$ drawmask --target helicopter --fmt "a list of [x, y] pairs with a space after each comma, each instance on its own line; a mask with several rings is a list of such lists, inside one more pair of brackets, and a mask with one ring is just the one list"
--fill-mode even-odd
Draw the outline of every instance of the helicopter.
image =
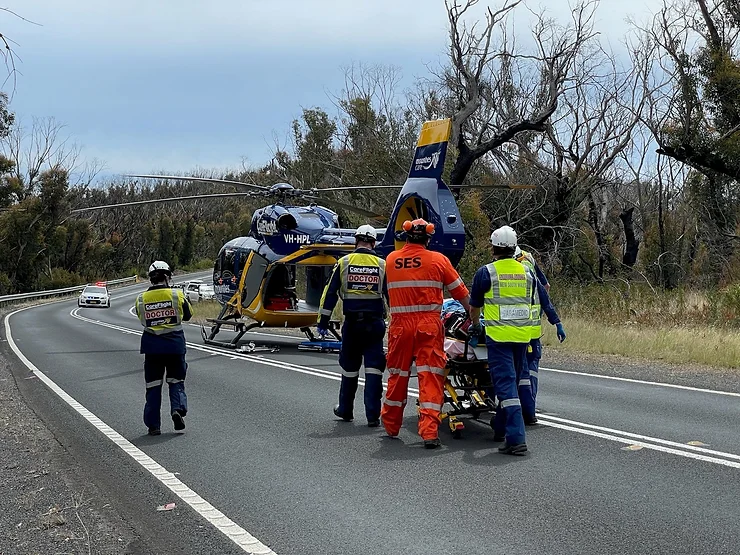
[[[176, 197], [99, 206], [72, 210], [76, 212], [141, 204], [221, 197], [274, 197], [278, 201], [253, 212], [248, 235], [229, 240], [220, 250], [214, 264], [213, 283], [216, 298], [222, 307], [218, 317], [206, 320], [210, 326], [201, 325], [201, 334], [205, 343], [235, 349], [244, 335], [256, 327], [299, 328], [311, 342], [317, 341], [310, 328], [317, 322], [321, 295], [337, 259], [354, 250], [354, 229], [341, 228], [337, 213], [327, 207], [347, 210], [375, 220], [383, 217], [362, 207], [345, 204], [325, 197], [326, 192], [401, 188], [386, 228], [377, 230], [376, 252], [383, 257], [405, 244], [403, 221], [423, 218], [436, 226], [428, 248], [441, 252], [457, 267], [465, 248], [466, 231], [453, 193], [441, 178], [453, 121], [449, 118], [423, 122], [408, 176], [403, 185], [367, 185], [314, 189], [298, 189], [288, 183], [278, 183], [269, 187], [223, 179], [159, 175], [128, 175], [132, 177], [225, 184], [248, 188], [246, 192], [224, 193]], [[228, 341], [215, 340], [224, 325], [237, 333]], [[337, 340], [342, 340], [334, 321], [329, 329]], [[499, 185], [465, 185], [458, 188], [493, 188]], [[309, 200], [308, 206], [297, 206], [292, 203], [300, 199]]]

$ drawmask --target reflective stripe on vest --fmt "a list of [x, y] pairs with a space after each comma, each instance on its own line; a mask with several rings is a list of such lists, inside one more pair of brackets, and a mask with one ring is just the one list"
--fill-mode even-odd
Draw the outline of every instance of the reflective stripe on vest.
[[[533, 296], [531, 315], [532, 339], [538, 339], [542, 336], [541, 323], [541, 306], [539, 292], [535, 281]], [[529, 253], [522, 250], [522, 255], [517, 260], [530, 270], [536, 281], [536, 273], [533, 256]]]
[[486, 328], [486, 335], [491, 339], [498, 342], [529, 343], [532, 336], [531, 306], [533, 278], [530, 272], [520, 263], [512, 258], [498, 260], [486, 266], [490, 276], [491, 288], [484, 294], [484, 324]]
[[358, 299], [382, 299], [382, 288], [385, 272], [385, 261], [372, 254], [355, 252], [340, 258], [339, 263], [341, 285], [340, 294], [343, 299], [351, 298]]
[[177, 289], [163, 288], [144, 292], [137, 298], [136, 309], [141, 323], [145, 328], [145, 332], [157, 335], [161, 335], [182, 329], [183, 304], [184, 298]]

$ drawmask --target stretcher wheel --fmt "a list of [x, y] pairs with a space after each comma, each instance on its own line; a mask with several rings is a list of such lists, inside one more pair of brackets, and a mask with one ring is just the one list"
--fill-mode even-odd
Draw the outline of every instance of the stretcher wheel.
[[456, 429], [452, 431], [452, 435], [453, 439], [461, 439], [462, 437], [462, 429]]

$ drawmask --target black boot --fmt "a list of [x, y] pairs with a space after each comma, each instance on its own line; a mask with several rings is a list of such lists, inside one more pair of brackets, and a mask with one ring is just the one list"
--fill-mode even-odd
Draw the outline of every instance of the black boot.
[[339, 405], [336, 405], [333, 410], [334, 415], [346, 422], [350, 422], [354, 419], [352, 415], [346, 416], [347, 415], [342, 415], [339, 411]]
[[524, 443], [513, 445], [508, 444], [508, 442], [504, 442], [504, 444], [498, 448], [498, 451], [503, 454], [517, 455], [521, 456], [526, 454], [527, 449], [527, 445]]
[[436, 439], [430, 439], [424, 440], [424, 447], [427, 449], [435, 449], [441, 446], [441, 442], [439, 438], [434, 438]]
[[185, 429], [185, 424], [183, 415], [178, 411], [174, 411], [172, 414], [172, 418], [174, 426], [175, 431], [181, 431]]

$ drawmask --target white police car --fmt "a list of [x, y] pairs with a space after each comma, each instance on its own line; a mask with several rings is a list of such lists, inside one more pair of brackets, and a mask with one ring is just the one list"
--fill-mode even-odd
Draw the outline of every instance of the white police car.
[[78, 307], [97, 307], [110, 308], [110, 295], [106, 285], [104, 283], [88, 284], [82, 291], [77, 301]]

